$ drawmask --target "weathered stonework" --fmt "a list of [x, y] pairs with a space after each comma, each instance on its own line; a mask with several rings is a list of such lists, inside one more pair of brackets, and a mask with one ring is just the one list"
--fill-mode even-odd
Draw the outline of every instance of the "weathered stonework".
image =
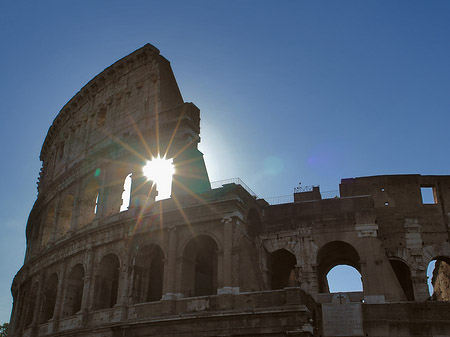
[[[200, 138], [200, 115], [197, 106], [183, 101], [168, 61], [152, 45], [146, 45], [103, 71], [85, 86], [63, 107], [50, 128], [41, 151], [42, 168], [38, 183], [38, 197], [29, 216], [26, 230], [27, 247], [24, 265], [15, 277], [12, 287], [14, 302], [10, 325], [10, 336], [259, 336], [450, 336], [449, 261], [450, 176], [401, 175], [343, 179], [340, 185], [340, 197], [323, 200], [319, 188], [295, 193], [291, 203], [272, 205], [262, 199], [258, 199], [239, 183], [231, 183], [212, 189], [201, 152], [197, 148]], [[159, 154], [173, 159], [175, 172], [171, 198], [155, 202], [156, 190], [141, 171], [146, 161]], [[326, 274], [340, 264], [350, 265], [361, 273], [363, 292], [330, 294]], [[435, 295], [430, 299], [427, 288], [427, 265], [434, 259], [438, 260], [434, 278]], [[121, 211], [125, 179], [131, 175], [130, 207]], [[424, 205], [421, 198], [421, 187], [433, 188], [436, 202]]]

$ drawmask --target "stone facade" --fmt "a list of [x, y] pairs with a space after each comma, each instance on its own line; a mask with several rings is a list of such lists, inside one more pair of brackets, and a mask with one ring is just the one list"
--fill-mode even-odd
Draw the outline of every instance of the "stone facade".
[[[25, 263], [15, 277], [12, 287], [14, 301], [10, 325], [10, 336], [284, 336], [450, 336], [449, 263], [450, 176], [400, 175], [345, 179], [340, 183], [340, 196], [324, 200], [318, 187], [294, 194], [292, 202], [274, 205], [256, 197], [237, 180], [212, 189], [201, 152], [197, 148], [200, 138], [200, 115], [197, 106], [183, 101], [169, 63], [154, 46], [146, 45], [103, 71], [85, 86], [65, 105], [52, 124], [43, 145], [40, 157], [43, 164], [38, 183], [38, 197], [29, 216], [26, 230], [27, 244]], [[156, 201], [156, 186], [144, 176], [142, 169], [149, 159], [158, 156], [172, 158], [175, 170], [170, 198]], [[343, 264], [354, 267], [362, 276], [363, 292], [335, 294], [329, 292], [327, 274], [334, 266]], [[430, 298], [427, 288], [427, 266], [431, 260], [438, 260], [434, 278], [436, 295]], [[424, 188], [432, 191], [435, 199], [425, 204], [420, 195]], [[123, 193], [126, 179], [131, 180], [129, 206]]]

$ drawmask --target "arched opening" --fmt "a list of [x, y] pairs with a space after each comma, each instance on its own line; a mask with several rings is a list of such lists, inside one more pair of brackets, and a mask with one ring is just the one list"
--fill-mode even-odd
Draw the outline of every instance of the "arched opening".
[[173, 163], [173, 158], [167, 158], [158, 156], [147, 162], [147, 163], [143, 168], [143, 172], [147, 179], [153, 181], [156, 185], [157, 195], [155, 201], [166, 199], [171, 197], [172, 185], [172, 180], [175, 170]]
[[134, 266], [133, 287], [132, 291], [133, 297], [133, 302], [136, 303], [158, 301], [162, 298], [164, 267], [164, 254], [161, 248], [156, 245], [149, 245], [142, 248], [138, 255]]
[[[359, 253], [349, 244], [342, 241], [334, 241], [326, 244], [320, 249], [317, 258], [317, 263], [318, 283], [319, 293], [329, 293], [330, 289], [329, 278], [327, 278], [329, 273], [334, 267], [343, 265], [352, 267], [357, 270], [360, 275], [361, 271]], [[343, 285], [348, 282], [346, 279], [349, 275], [345, 276], [335, 284], [336, 281], [331, 278], [333, 291], [341, 289]], [[359, 291], [355, 289], [350, 291]]]
[[125, 179], [124, 182], [123, 186], [122, 199], [122, 204], [120, 208], [120, 212], [122, 212], [128, 210], [130, 203], [131, 193], [132, 177], [132, 173], [129, 173]]
[[73, 209], [74, 205], [74, 196], [68, 192], [63, 198], [60, 204], [58, 212], [58, 219], [56, 233], [56, 237], [59, 238], [65, 235], [69, 231], [72, 218]]
[[76, 313], [81, 310], [81, 306], [83, 294], [84, 280], [85, 273], [84, 268], [82, 264], [78, 264], [73, 267], [68, 277], [63, 308], [63, 317], [74, 315]]
[[53, 202], [48, 205], [47, 210], [46, 216], [44, 217], [44, 221], [42, 230], [41, 239], [41, 247], [44, 247], [48, 245], [48, 244], [51, 240], [51, 236], [53, 229], [54, 225], [55, 213], [55, 206], [54, 202]]
[[251, 209], [248, 214], [247, 219], [247, 233], [250, 237], [254, 237], [261, 233], [262, 231], [262, 223], [258, 213], [255, 209]]
[[16, 294], [17, 298], [17, 303], [13, 304], [18, 306], [17, 313], [14, 318], [13, 327], [13, 331], [16, 331], [22, 328], [25, 324], [27, 313], [27, 303], [28, 295], [30, 291], [31, 281], [27, 280], [25, 283], [20, 286], [20, 289], [18, 294]]
[[270, 258], [271, 282], [271, 289], [282, 289], [286, 287], [294, 286], [298, 286], [298, 278], [295, 272], [295, 267], [297, 263], [296, 258], [292, 253], [284, 249], [280, 249], [271, 253]]
[[56, 273], [53, 273], [50, 277], [45, 283], [45, 287], [43, 293], [42, 303], [42, 307], [40, 317], [40, 323], [44, 323], [51, 319], [54, 315], [56, 299], [57, 295], [58, 283], [58, 277]]
[[102, 309], [111, 308], [117, 303], [117, 299], [119, 276], [119, 267], [120, 265], [118, 257], [114, 254], [107, 254], [101, 261], [99, 265], [97, 273], [95, 277], [94, 300], [94, 308], [97, 310]]
[[347, 265], [338, 265], [334, 267], [327, 273], [326, 277], [329, 289], [329, 292], [358, 292], [363, 290], [361, 278], [361, 275], [358, 270], [351, 266]]
[[99, 195], [99, 191], [100, 187], [98, 180], [96, 178], [92, 178], [87, 182], [81, 195], [80, 202], [80, 220], [81, 218], [80, 225], [82, 226], [87, 224], [93, 221], [98, 210]]
[[185, 248], [183, 259], [183, 283], [184, 291], [189, 297], [190, 295], [197, 296], [212, 295], [217, 293], [217, 266], [218, 262], [217, 249], [218, 251], [217, 245], [211, 237], [205, 235], [201, 235], [192, 239]]
[[409, 268], [407, 264], [399, 260], [390, 260], [391, 267], [392, 267], [395, 274], [403, 291], [407, 300], [410, 301], [414, 301], [414, 293], [413, 284], [411, 278], [411, 273]]
[[429, 263], [427, 270], [428, 282], [429, 291], [431, 299], [437, 301], [450, 301], [450, 257], [437, 257]]
[[33, 286], [27, 299], [27, 304], [25, 322], [25, 328], [31, 325], [32, 322], [34, 317], [34, 311], [36, 303], [38, 289], [39, 285], [36, 281]]

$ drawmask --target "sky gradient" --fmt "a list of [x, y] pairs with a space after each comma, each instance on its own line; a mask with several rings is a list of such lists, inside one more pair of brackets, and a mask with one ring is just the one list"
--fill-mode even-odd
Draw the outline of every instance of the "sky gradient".
[[320, 184], [322, 191], [337, 190], [341, 178], [389, 174], [449, 174], [450, 76], [450, 2], [445, 0], [311, 1], [116, 1], [41, 1], [37, 2], [7, 1], [0, 2], [0, 54], [1, 172], [3, 192], [0, 198], [0, 222], [3, 234], [0, 238], [0, 322], [9, 321], [11, 306], [10, 286], [14, 275], [24, 261], [26, 220], [37, 195], [36, 182], [40, 167], [39, 152], [49, 127], [63, 105], [96, 75], [116, 61], [148, 43], [155, 45], [171, 63], [184, 99], [197, 105], [201, 111], [202, 149], [211, 181], [239, 177], [260, 197], [272, 197], [291, 194], [300, 181], [304, 185]]

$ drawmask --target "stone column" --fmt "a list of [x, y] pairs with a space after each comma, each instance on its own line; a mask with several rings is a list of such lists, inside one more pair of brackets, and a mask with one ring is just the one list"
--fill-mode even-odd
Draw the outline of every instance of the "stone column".
[[128, 260], [127, 262], [125, 258], [123, 258], [122, 266], [120, 270], [118, 296], [117, 301], [117, 305], [122, 306], [126, 306], [128, 303], [128, 295], [127, 297], [128, 291], [129, 278], [128, 273]]
[[59, 276], [58, 281], [57, 297], [56, 298], [54, 310], [53, 317], [51, 321], [53, 321], [53, 325], [52, 332], [54, 333], [58, 331], [59, 325], [59, 319], [61, 314], [64, 296], [64, 289], [65, 279], [66, 269], [67, 265], [65, 263], [62, 271]]
[[378, 225], [374, 224], [357, 224], [355, 227], [359, 238], [363, 238], [364, 256], [360, 256], [361, 260], [361, 270], [363, 285], [364, 298], [367, 303], [385, 303], [384, 286], [385, 280], [383, 280], [384, 276], [381, 264], [383, 263], [382, 259], [379, 257], [378, 246], [374, 241], [377, 240], [377, 235]]
[[117, 303], [114, 307], [120, 308], [121, 312], [120, 315], [122, 320], [126, 320], [127, 315], [128, 297], [129, 274], [128, 273], [128, 255], [126, 250], [122, 257], [122, 265], [120, 271], [117, 299]]
[[51, 233], [50, 240], [50, 242], [54, 242], [55, 241], [57, 237], [56, 233], [57, 231], [58, 220], [59, 208], [60, 210], [61, 195], [57, 195], [59, 196], [55, 198], [54, 211], [54, 215]]
[[166, 261], [164, 271], [163, 294], [162, 299], [167, 300], [171, 299], [175, 297], [180, 297], [180, 294], [176, 294], [176, 289], [175, 281], [176, 277], [177, 259], [177, 231], [176, 227], [171, 227], [173, 228], [168, 228], [169, 240]]
[[81, 311], [83, 315], [83, 324], [87, 324], [87, 314], [89, 310], [93, 305], [93, 292], [94, 284], [93, 286], [94, 270], [94, 253], [92, 248], [88, 248], [86, 252], [85, 261], [86, 270], [85, 275], [83, 289], [83, 294], [81, 306]]
[[223, 224], [223, 252], [222, 275], [222, 287], [218, 289], [217, 294], [226, 294], [235, 293], [239, 292], [239, 287], [232, 287], [233, 264], [232, 266], [233, 258], [232, 254], [233, 244], [233, 219], [230, 217], [225, 217], [221, 220]]

